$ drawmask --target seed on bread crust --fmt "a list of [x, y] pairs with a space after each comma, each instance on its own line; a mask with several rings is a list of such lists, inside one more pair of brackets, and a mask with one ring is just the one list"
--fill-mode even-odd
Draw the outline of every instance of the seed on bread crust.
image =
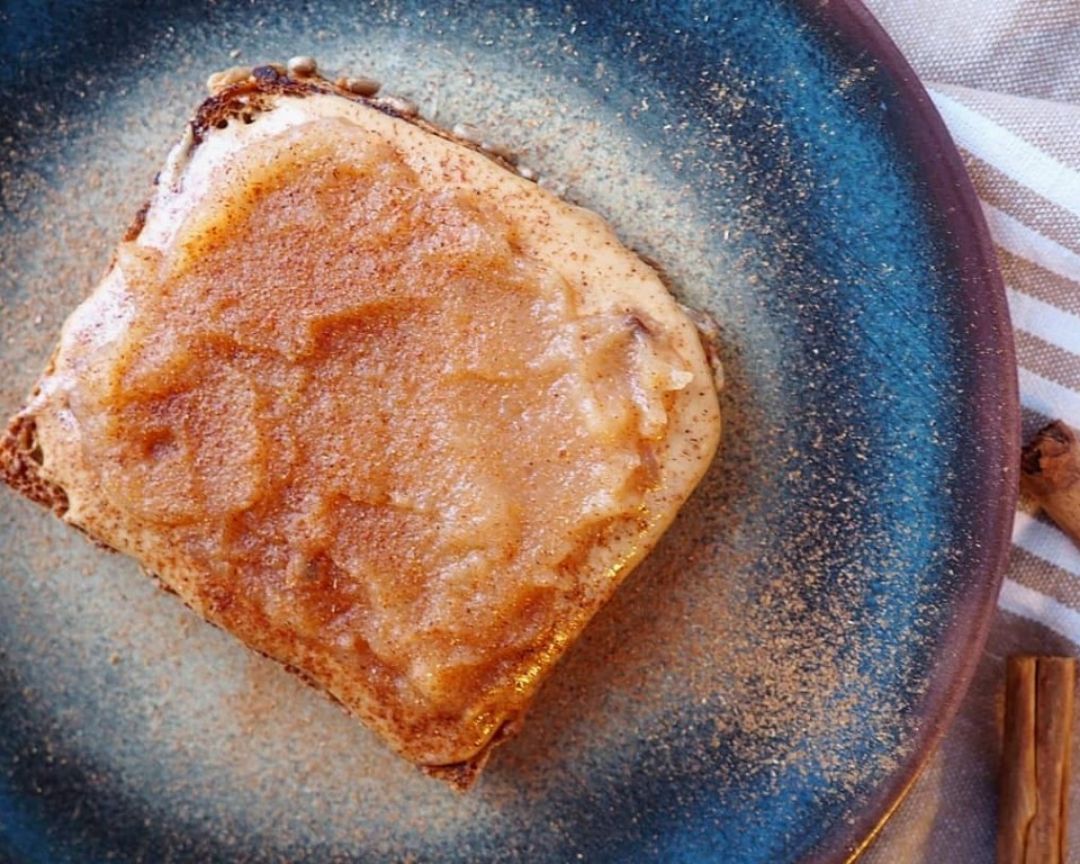
[[479, 129], [471, 124], [465, 123], [458, 123], [453, 126], [451, 131], [454, 136], [464, 141], [474, 144], [479, 145], [483, 139], [483, 134]]
[[367, 97], [374, 96], [381, 88], [381, 83], [373, 79], [362, 77], [340, 77], [335, 83], [340, 88], [354, 94]]
[[207, 79], [206, 86], [210, 94], [214, 95], [227, 87], [247, 80], [251, 75], [251, 67], [239, 66], [235, 66], [212, 74]]
[[419, 113], [419, 108], [417, 104], [411, 100], [403, 97], [393, 96], [383, 96], [378, 100], [377, 104], [390, 110], [403, 117], [416, 117]]
[[305, 55], [291, 57], [286, 65], [289, 73], [297, 76], [306, 77], [316, 74], [317, 70], [317, 62], [313, 57]]

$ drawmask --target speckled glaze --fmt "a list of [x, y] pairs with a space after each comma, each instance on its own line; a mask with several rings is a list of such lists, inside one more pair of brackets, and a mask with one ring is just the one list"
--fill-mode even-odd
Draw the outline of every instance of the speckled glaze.
[[521, 736], [497, 752], [476, 790], [463, 797], [419, 775], [335, 707], [158, 592], [131, 561], [95, 550], [81, 536], [11, 494], [0, 497], [0, 859], [21, 862], [723, 861], [727, 862], [842, 861], [856, 854], [908, 785], [956, 705], [981, 645], [1002, 568], [1014, 500], [1018, 423], [1010, 325], [985, 231], [957, 154], [904, 62], [862, 8], [851, 2], [728, 0], [722, 3], [214, 3], [152, 8], [133, 0], [5, 4], [0, 29], [0, 410], [14, 412], [46, 359], [63, 318], [97, 279], [212, 70], [310, 53], [324, 69], [374, 77], [445, 126], [469, 122], [576, 200], [605, 214], [626, 242], [660, 264], [676, 293], [719, 319], [727, 380], [725, 445], [713, 469], [664, 540], [589, 628], [545, 688]]

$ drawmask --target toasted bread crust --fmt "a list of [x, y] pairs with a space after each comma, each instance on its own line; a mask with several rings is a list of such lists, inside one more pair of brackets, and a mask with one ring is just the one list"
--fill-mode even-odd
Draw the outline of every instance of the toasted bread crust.
[[225, 87], [204, 101], [199, 107], [190, 123], [193, 143], [198, 145], [212, 128], [222, 128], [231, 121], [238, 119], [244, 121], [257, 113], [270, 107], [269, 96], [284, 95], [303, 97], [317, 94], [332, 95], [366, 105], [387, 115], [414, 125], [429, 133], [480, 153], [510, 171], [517, 171], [514, 162], [502, 155], [461, 137], [413, 113], [400, 108], [401, 101], [393, 97], [365, 96], [354, 93], [326, 79], [311, 76], [300, 80], [281, 73], [271, 66], [254, 67], [249, 79]]
[[69, 508], [68, 496], [63, 488], [42, 476], [42, 454], [37, 442], [36, 423], [32, 415], [21, 413], [13, 418], [0, 441], [0, 478], [19, 493], [50, 510], [62, 519]]

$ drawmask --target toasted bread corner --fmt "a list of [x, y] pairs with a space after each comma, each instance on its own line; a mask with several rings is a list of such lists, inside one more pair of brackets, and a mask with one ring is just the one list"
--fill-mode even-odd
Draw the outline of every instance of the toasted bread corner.
[[0, 440], [0, 478], [17, 492], [52, 511], [57, 516], [63, 518], [69, 508], [68, 495], [61, 486], [45, 478], [42, 473], [43, 455], [37, 440], [37, 430], [35, 418], [24, 410], [13, 417]]

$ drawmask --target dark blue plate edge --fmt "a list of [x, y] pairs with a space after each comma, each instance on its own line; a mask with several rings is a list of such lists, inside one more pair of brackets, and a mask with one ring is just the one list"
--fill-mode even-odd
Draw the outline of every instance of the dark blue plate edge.
[[996, 431], [981, 441], [984, 474], [968, 479], [974, 489], [970, 499], [987, 503], [975, 516], [983, 543], [968, 560], [969, 583], [957, 601], [953, 627], [948, 630], [939, 649], [941, 659], [918, 711], [924, 722], [914, 735], [913, 750], [894, 772], [865, 802], [853, 820], [834, 830], [809, 861], [820, 864], [855, 860], [872, 842], [911, 789], [957, 711], [972, 678], [990, 626], [1009, 549], [1009, 533], [1015, 505], [1019, 450], [1019, 412], [1012, 335], [1002, 282], [985, 222], [962, 160], [923, 86], [893, 42], [859, 0], [798, 0], [808, 13], [845, 43], [872, 59], [896, 86], [895, 102], [907, 113], [901, 137], [907, 143], [952, 236], [954, 263], [961, 276], [961, 294], [980, 314], [971, 318], [970, 349], [976, 357], [975, 391], [971, 395], [983, 429]]
[[953, 263], [960, 276], [962, 297], [971, 310], [970, 346], [976, 371], [970, 396], [984, 436], [978, 443], [984, 468], [979, 477], [967, 478], [973, 487], [970, 500], [984, 503], [973, 516], [981, 542], [966, 563], [970, 579], [940, 650], [941, 660], [918, 710], [922, 721], [909, 754], [852, 819], [833, 831], [805, 864], [832, 864], [855, 861], [873, 842], [914, 785], [958, 711], [972, 679], [988, 635], [1011, 549], [1011, 532], [1017, 499], [1021, 440], [1017, 369], [1012, 329], [1004, 287], [987, 224], [961, 156], [924, 86], [895, 43], [860, 0], [800, 0], [807, 13], [857, 52], [870, 58], [896, 87], [895, 102], [906, 113], [901, 131], [951, 234]]

